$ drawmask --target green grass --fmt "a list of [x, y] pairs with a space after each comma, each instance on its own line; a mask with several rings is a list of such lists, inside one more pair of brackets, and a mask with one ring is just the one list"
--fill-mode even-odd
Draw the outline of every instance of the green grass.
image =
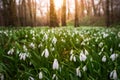
[[[39, 80], [40, 78], [43, 80], [57, 80], [54, 78], [58, 78], [58, 80], [109, 80], [113, 78], [117, 80], [119, 80], [120, 78], [120, 27], [116, 28], [90, 27], [80, 27], [76, 28], [70, 27], [50, 28], [46, 27], [38, 28], [40, 27], [32, 28], [28, 27], [26, 28], [7, 28], [9, 29], [4, 28], [0, 28], [0, 77], [4, 76], [4, 80], [33, 80], [30, 78], [34, 78], [34, 80]], [[53, 64], [55, 59], [57, 59], [58, 63], [55, 60], [55, 69], [53, 69]], [[110, 77], [110, 75], [112, 75], [115, 74], [115, 75]], [[116, 74], [115, 73], [117, 73], [117, 77], [115, 76]]]

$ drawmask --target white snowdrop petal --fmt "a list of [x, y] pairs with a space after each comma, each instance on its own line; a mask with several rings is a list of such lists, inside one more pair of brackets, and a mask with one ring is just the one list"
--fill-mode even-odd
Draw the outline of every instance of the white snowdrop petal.
[[87, 69], [86, 64], [83, 68], [83, 71], [87, 71]]
[[102, 62], [106, 62], [106, 56], [103, 56], [102, 58]]
[[115, 53], [110, 56], [110, 57], [112, 60], [113, 62], [118, 56], [118, 54], [115, 54]]
[[39, 79], [42, 79], [43, 77], [43, 75], [41, 71], [39, 74]]
[[77, 69], [76, 67], [76, 75], [80, 77], [81, 77], [81, 73], [80, 68], [79, 66]]
[[59, 65], [57, 59], [54, 59], [53, 66], [53, 70], [58, 70], [59, 69]]
[[80, 57], [79, 55], [80, 61], [86, 61], [87, 58], [85, 54], [81, 53], [80, 52]]
[[118, 80], [116, 79], [118, 79], [116, 70], [113, 70], [110, 74], [110, 79]]

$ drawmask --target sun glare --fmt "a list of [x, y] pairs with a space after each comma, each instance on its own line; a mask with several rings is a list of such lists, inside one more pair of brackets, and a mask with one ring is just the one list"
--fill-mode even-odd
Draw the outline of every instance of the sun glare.
[[55, 8], [58, 9], [62, 6], [63, 0], [54, 0], [55, 4]]

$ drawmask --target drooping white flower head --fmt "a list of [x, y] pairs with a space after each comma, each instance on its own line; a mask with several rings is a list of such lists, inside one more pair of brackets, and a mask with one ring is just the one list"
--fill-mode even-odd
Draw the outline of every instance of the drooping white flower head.
[[118, 46], [120, 49], [120, 42]]
[[103, 33], [103, 38], [105, 38], [109, 36], [107, 33]]
[[71, 54], [70, 59], [70, 61], [72, 61], [76, 62], [76, 58], [74, 54]]
[[65, 43], [66, 42], [65, 39], [62, 38], [61, 41]]
[[43, 45], [41, 42], [38, 46], [38, 48], [42, 47]]
[[29, 76], [28, 80], [35, 80], [33, 77]]
[[84, 53], [80, 53], [79, 59], [81, 60], [79, 61], [86, 61], [87, 58], [85, 54]]
[[118, 37], [120, 38], [120, 30], [118, 33]]
[[116, 70], [113, 70], [110, 74], [110, 79], [118, 80], [116, 79], [118, 79]]
[[73, 53], [70, 57], [70, 61], [74, 60], [73, 59]]
[[35, 44], [34, 43], [30, 43], [29, 47], [33, 48], [34, 50], [35, 48]]
[[0, 80], [4, 80], [4, 76], [1, 72], [0, 75]]
[[53, 66], [52, 65], [53, 70], [58, 70], [59, 68], [59, 64], [57, 59], [54, 59]]
[[101, 48], [103, 46], [103, 42], [100, 42], [98, 46]]
[[76, 61], [76, 57], [74, 55], [73, 60], [75, 63]]
[[84, 70], [82, 71], [87, 71], [87, 69], [86, 65], [82, 68]]
[[103, 56], [102, 58], [102, 62], [106, 62], [106, 56]]
[[111, 53], [113, 50], [113, 48], [110, 48]]
[[77, 69], [76, 67], [76, 75], [79, 77], [81, 77], [81, 73], [80, 68], [79, 66]]
[[28, 36], [26, 33], [25, 37], [27, 38]]
[[52, 49], [51, 47], [51, 51], [55, 51], [55, 50], [54, 46]]
[[35, 37], [32, 37], [33, 40], [35, 40]]
[[48, 36], [45, 32], [44, 38], [43, 36], [43, 41], [47, 40], [48, 38]]
[[85, 55], [89, 55], [89, 53], [85, 48]]
[[70, 54], [73, 54], [73, 48], [70, 52]]
[[56, 74], [53, 74], [52, 80], [58, 80], [58, 78]]
[[42, 52], [41, 56], [45, 56], [45, 58], [48, 58], [49, 56], [49, 52], [47, 48]]
[[24, 51], [28, 52], [27, 51], [27, 48], [24, 44], [23, 47]]
[[14, 53], [14, 49], [13, 48], [11, 49], [7, 52], [8, 55], [12, 55]]
[[110, 56], [110, 57], [112, 60], [113, 62], [116, 58], [117, 60], [118, 54], [115, 54], [115, 53]]
[[39, 72], [39, 79], [42, 79], [43, 77], [43, 76], [42, 72]]
[[81, 45], [85, 45], [85, 41], [82, 41]]
[[21, 53], [19, 54], [20, 60], [24, 60], [25, 62], [25, 60], [29, 55], [29, 53]]
[[54, 45], [55, 45], [57, 41], [56, 37], [53, 37], [52, 42]]

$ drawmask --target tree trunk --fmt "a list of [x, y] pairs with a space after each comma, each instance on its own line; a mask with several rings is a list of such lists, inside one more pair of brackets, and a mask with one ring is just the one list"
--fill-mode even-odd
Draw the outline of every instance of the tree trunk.
[[96, 10], [94, 0], [91, 0], [94, 13], [94, 16], [96, 16]]
[[81, 11], [80, 16], [83, 17], [84, 17], [84, 0], [81, 0], [81, 5], [80, 3], [81, 7]]
[[74, 27], [78, 27], [79, 26], [79, 22], [78, 13], [78, 0], [75, 0], [75, 20]]
[[31, 5], [32, 1], [33, 0], [28, 0], [28, 5], [30, 18], [30, 26], [34, 27], [33, 26], [33, 21], [32, 8], [32, 3]]
[[113, 4], [113, 0], [111, 0], [111, 24], [115, 23], [114, 22], [114, 13]]
[[110, 25], [110, 18], [109, 5], [109, 0], [106, 0], [106, 26], [109, 27]]
[[69, 0], [67, 0], [68, 8], [67, 20], [71, 19], [70, 18], [70, 4]]
[[48, 26], [52, 27], [56, 27], [60, 25], [59, 24], [57, 18], [57, 17], [54, 6], [54, 0], [50, 0], [50, 25]]
[[2, 0], [3, 4], [4, 11], [3, 16], [4, 16], [5, 26], [17, 26], [17, 15], [16, 4], [16, 0]]
[[62, 15], [61, 13], [62, 17], [61, 15], [62, 19], [62, 26], [66, 26], [66, 0], [63, 1], [62, 11]]

